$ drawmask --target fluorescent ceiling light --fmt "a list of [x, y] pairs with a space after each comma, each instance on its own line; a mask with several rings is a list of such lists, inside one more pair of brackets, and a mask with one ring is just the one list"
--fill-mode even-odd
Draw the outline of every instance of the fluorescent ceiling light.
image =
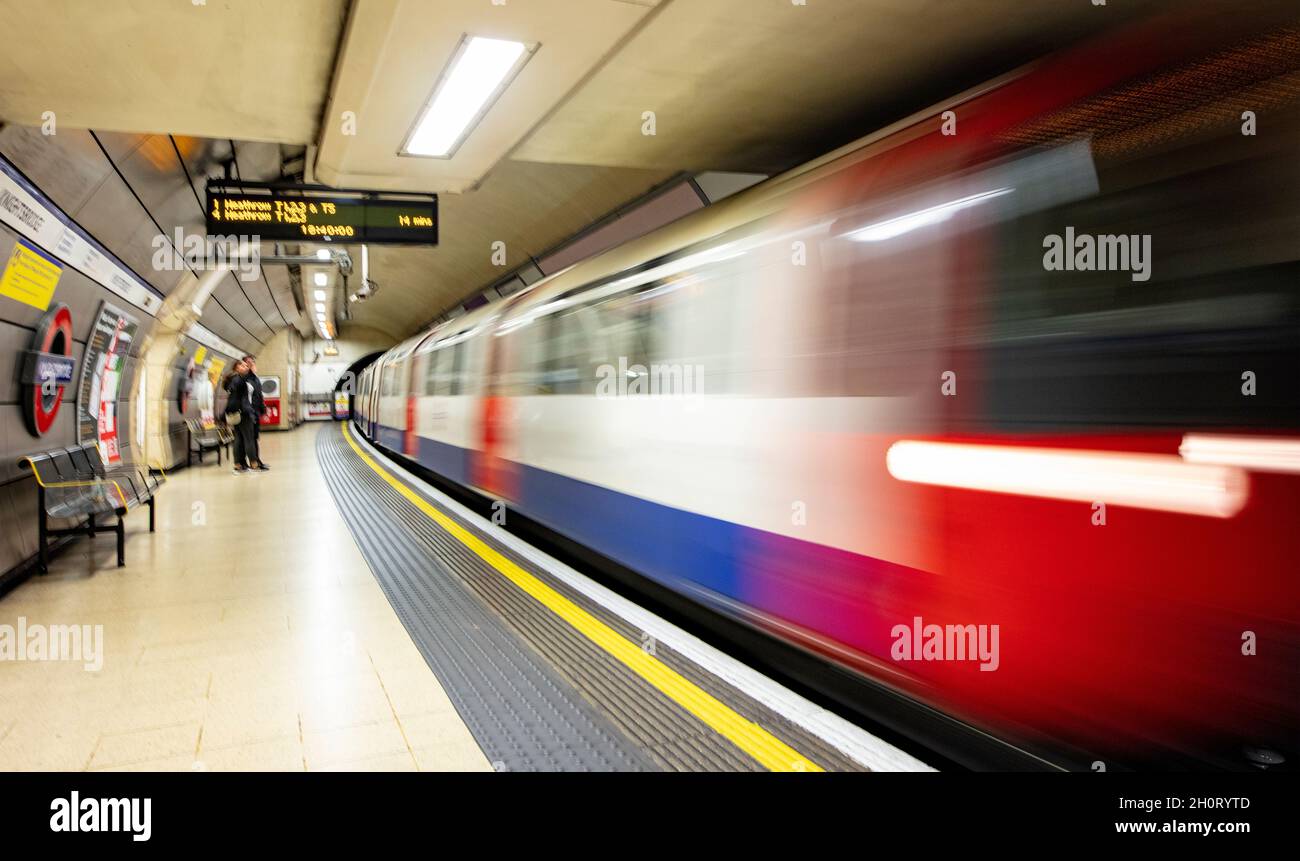
[[525, 45], [519, 42], [471, 36], [462, 40], [448, 67], [444, 71], [423, 113], [402, 148], [402, 154], [444, 158], [450, 157], [505, 88], [513, 74], [523, 65], [530, 53]]
[[328, 260], [330, 257], [330, 250], [322, 248], [317, 250], [316, 255], [317, 258], [323, 260]]
[[317, 290], [314, 292], [314, 296], [317, 301], [325, 301], [327, 297], [326, 291], [322, 290]]
[[316, 302], [315, 305], [315, 310], [322, 313], [326, 311], [326, 306], [324, 302]]
[[328, 276], [324, 273], [318, 272], [314, 274], [314, 284], [318, 287], [323, 287], [327, 285], [328, 281]]

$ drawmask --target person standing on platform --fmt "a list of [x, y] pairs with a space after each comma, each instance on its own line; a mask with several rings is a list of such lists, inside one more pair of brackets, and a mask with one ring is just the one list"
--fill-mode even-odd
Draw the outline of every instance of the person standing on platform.
[[[257, 439], [259, 454], [260, 456], [260, 417], [267, 413], [261, 379], [257, 375], [256, 361], [254, 356], [246, 355], [242, 360], [248, 367], [255, 390], [254, 403], [258, 413], [259, 419], [254, 425], [254, 435]], [[257, 468], [261, 471], [269, 471], [269, 466], [262, 460]]]
[[259, 456], [256, 428], [260, 413], [255, 403], [255, 378], [245, 361], [241, 359], [235, 366], [232, 373], [226, 380], [225, 387], [228, 397], [224, 413], [228, 423], [234, 423], [235, 439], [234, 457], [235, 461], [234, 474], [241, 475], [262, 468]]

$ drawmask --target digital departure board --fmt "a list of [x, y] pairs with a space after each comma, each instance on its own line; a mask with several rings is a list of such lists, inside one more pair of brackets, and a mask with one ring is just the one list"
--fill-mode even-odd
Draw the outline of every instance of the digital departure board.
[[212, 235], [258, 235], [264, 240], [315, 242], [334, 241], [346, 243], [435, 245], [438, 240], [438, 200], [436, 195], [333, 189], [323, 186], [271, 184], [217, 180], [208, 182], [206, 216], [207, 232]]

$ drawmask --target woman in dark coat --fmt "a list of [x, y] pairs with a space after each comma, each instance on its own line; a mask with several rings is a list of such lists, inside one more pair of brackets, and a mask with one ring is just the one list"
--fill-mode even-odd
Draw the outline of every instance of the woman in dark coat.
[[227, 378], [224, 387], [228, 395], [224, 413], [229, 417], [239, 413], [240, 418], [235, 428], [235, 462], [234, 473], [239, 476], [254, 469], [260, 471], [264, 469], [260, 461], [256, 431], [260, 413], [256, 398], [258, 394], [248, 365], [242, 360], [235, 365], [233, 373]]

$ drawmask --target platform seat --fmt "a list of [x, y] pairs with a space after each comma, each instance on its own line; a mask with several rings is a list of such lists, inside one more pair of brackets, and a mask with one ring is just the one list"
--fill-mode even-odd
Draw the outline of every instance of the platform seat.
[[219, 465], [221, 465], [223, 450], [227, 450], [233, 440], [233, 436], [225, 426], [215, 424], [211, 427], [204, 427], [201, 421], [188, 418], [185, 422], [187, 429], [189, 442], [187, 454], [187, 465], [192, 464], [196, 455], [201, 466], [204, 454], [210, 451], [216, 451]]
[[[38, 505], [39, 561], [42, 572], [48, 570], [49, 538], [80, 534], [91, 535], [111, 531], [117, 534], [119, 567], [124, 565], [124, 519], [128, 511], [145, 504], [150, 510], [150, 532], [155, 530], [155, 495], [165, 480], [165, 475], [153, 475], [147, 470], [131, 464], [104, 465], [96, 444], [87, 444], [27, 455], [20, 459], [19, 464], [33, 473], [38, 485]], [[55, 527], [50, 525], [50, 519], [82, 521], [71, 527]], [[107, 525], [98, 524], [97, 517], [111, 514], [116, 516], [115, 524]]]

